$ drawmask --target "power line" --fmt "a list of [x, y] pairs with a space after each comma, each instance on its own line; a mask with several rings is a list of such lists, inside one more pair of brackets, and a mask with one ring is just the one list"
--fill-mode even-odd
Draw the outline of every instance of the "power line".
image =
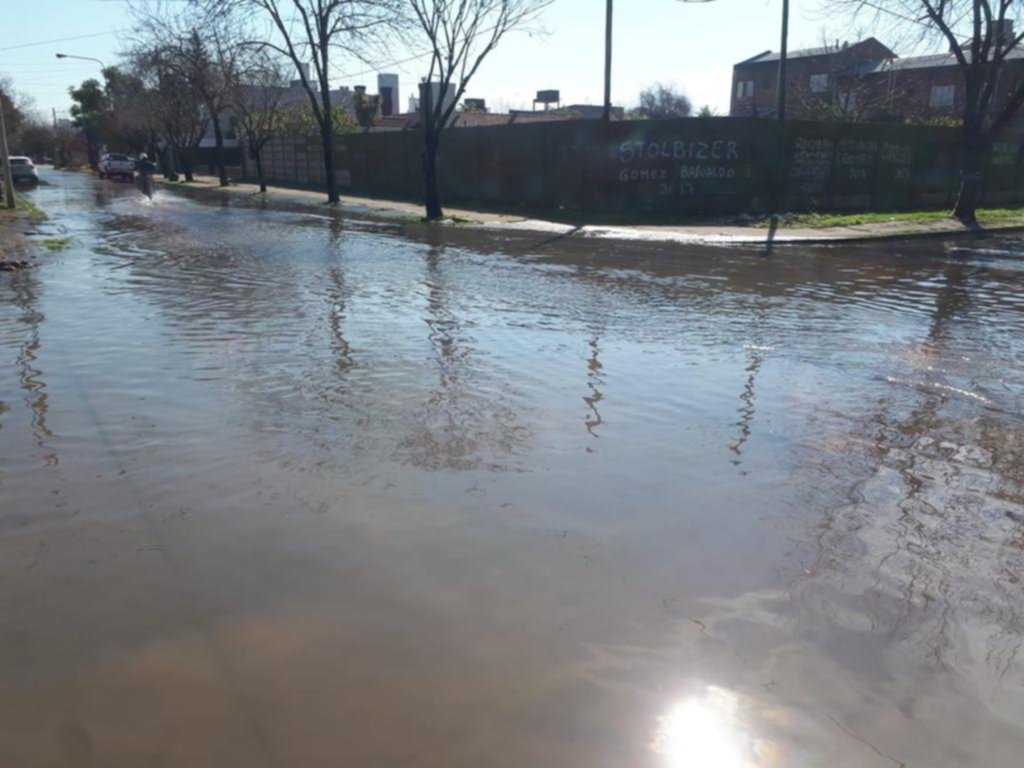
[[14, 62], [6, 62], [0, 61], [0, 67], [40, 67], [44, 68], [80, 66], [92, 66], [87, 64], [80, 65], [61, 61], [40, 61], [30, 62], [26, 61]]
[[82, 70], [29, 71], [12, 72], [5, 70], [0, 64], [0, 72], [5, 72], [14, 79], [37, 80], [48, 78], [51, 79], [62, 79], [66, 77], [74, 77], [89, 73]]
[[62, 38], [36, 42], [0, 48], [0, 51], [6, 51], [48, 45], [59, 43], [119, 34], [115, 29], [107, 32], [96, 33], [85, 35]]

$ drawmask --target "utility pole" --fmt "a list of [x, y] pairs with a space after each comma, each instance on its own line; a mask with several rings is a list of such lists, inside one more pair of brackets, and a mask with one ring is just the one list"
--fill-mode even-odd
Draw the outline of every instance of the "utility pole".
[[778, 69], [777, 96], [777, 104], [776, 109], [778, 140], [777, 162], [778, 176], [773, 191], [771, 205], [773, 214], [779, 214], [785, 203], [786, 193], [788, 166], [786, 159], [786, 132], [785, 128], [786, 112], [786, 78], [788, 47], [789, 0], [782, 0], [782, 17], [780, 55]]
[[780, 55], [778, 69], [777, 96], [777, 105], [776, 110], [778, 122], [784, 123], [786, 115], [786, 78], [788, 43], [789, 9], [789, 0], [782, 0], [782, 21]]
[[605, 59], [605, 73], [604, 104], [603, 119], [606, 124], [610, 122], [611, 116], [611, 94], [612, 60], [613, 16], [613, 0], [607, 0], [606, 11]]
[[14, 209], [16, 205], [12, 176], [10, 166], [10, 162], [2, 95], [0, 91], [0, 170], [3, 174], [4, 184], [4, 193], [6, 200], [6, 207], [9, 209]]

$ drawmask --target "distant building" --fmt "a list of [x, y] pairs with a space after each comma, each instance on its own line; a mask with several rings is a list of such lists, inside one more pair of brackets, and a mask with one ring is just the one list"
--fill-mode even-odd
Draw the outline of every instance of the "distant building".
[[419, 84], [420, 96], [419, 103], [422, 109], [426, 108], [427, 104], [432, 105], [439, 103], [443, 105], [444, 110], [454, 105], [458, 89], [458, 83], [449, 83], [446, 88], [443, 83], [435, 81], [433, 82], [422, 82]]
[[[571, 104], [551, 109], [537, 110], [511, 110], [510, 113], [522, 122], [529, 120], [543, 121], [545, 119], [563, 120], [576, 119], [594, 120], [603, 118], [604, 107], [600, 105]], [[621, 107], [612, 107], [610, 115], [612, 121], [620, 121], [625, 119], [625, 110]]]
[[396, 74], [389, 74], [383, 73], [378, 75], [377, 79], [378, 83], [378, 93], [380, 97], [381, 115], [386, 116], [398, 114], [400, 109], [399, 76]]
[[[787, 117], [799, 119], [843, 119], [882, 122], [903, 122], [909, 119], [925, 121], [937, 118], [959, 118], [964, 102], [964, 82], [954, 54], [950, 53], [902, 58], [873, 37], [858, 42], [789, 52], [787, 63]], [[730, 111], [731, 116], [773, 117], [776, 113], [778, 54], [768, 51], [734, 65]], [[1009, 51], [993, 105], [998, 110], [1009, 98], [1024, 76], [1024, 47]], [[1010, 25], [1006, 34], [1014, 34]]]
[[[555, 122], [585, 119], [600, 119], [603, 115], [603, 108], [586, 105], [574, 105], [556, 109], [532, 111], [528, 110], [513, 110], [508, 113], [498, 113], [475, 111], [456, 111], [450, 124], [451, 128], [469, 128], [502, 125], [515, 125], [532, 123]], [[375, 132], [380, 131], [396, 131], [422, 128], [422, 117], [419, 111], [396, 115], [378, 117], [370, 130]], [[613, 121], [624, 120], [624, 110], [619, 107], [614, 107], [611, 116]]]
[[[300, 79], [295, 79], [288, 86], [275, 87], [274, 90], [280, 91], [279, 109], [310, 108], [309, 97]], [[234, 149], [240, 146], [237, 127], [237, 119], [232, 110], [225, 110], [220, 115], [220, 122], [225, 148]], [[344, 108], [349, 114], [354, 114], [355, 95], [353, 90], [342, 86], [329, 92], [332, 106]], [[206, 131], [199, 146], [200, 150], [214, 148], [216, 144], [212, 122], [207, 125]], [[269, 86], [243, 86], [250, 89], [267, 88]], [[314, 80], [310, 82], [315, 89], [319, 89]]]

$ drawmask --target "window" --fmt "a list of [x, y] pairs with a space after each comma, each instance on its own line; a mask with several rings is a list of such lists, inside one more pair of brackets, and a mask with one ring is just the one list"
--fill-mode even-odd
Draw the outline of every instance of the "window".
[[930, 91], [929, 106], [933, 108], [953, 108], [955, 100], [955, 85], [943, 85], [941, 86], [933, 86]]
[[848, 91], [839, 93], [839, 107], [842, 112], [848, 114], [856, 111], [857, 105], [857, 94], [853, 92]]
[[753, 98], [754, 89], [754, 80], [745, 80], [743, 81], [737, 81], [736, 90], [736, 95], [737, 99]]
[[810, 76], [810, 90], [814, 93], [827, 93], [829, 86], [829, 76], [826, 74], [816, 74]]

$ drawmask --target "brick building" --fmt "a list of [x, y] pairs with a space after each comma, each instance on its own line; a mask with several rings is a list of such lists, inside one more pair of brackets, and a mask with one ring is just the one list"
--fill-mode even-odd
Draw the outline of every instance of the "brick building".
[[[787, 116], [799, 119], [838, 119], [881, 122], [929, 121], [938, 118], [958, 118], [962, 111], [964, 92], [962, 76], [953, 53], [901, 58], [873, 37], [858, 42], [790, 52], [787, 64]], [[775, 116], [778, 54], [768, 51], [734, 65], [730, 116]], [[1017, 47], [1007, 55], [993, 106], [997, 112], [1024, 78], [1024, 48]]]

